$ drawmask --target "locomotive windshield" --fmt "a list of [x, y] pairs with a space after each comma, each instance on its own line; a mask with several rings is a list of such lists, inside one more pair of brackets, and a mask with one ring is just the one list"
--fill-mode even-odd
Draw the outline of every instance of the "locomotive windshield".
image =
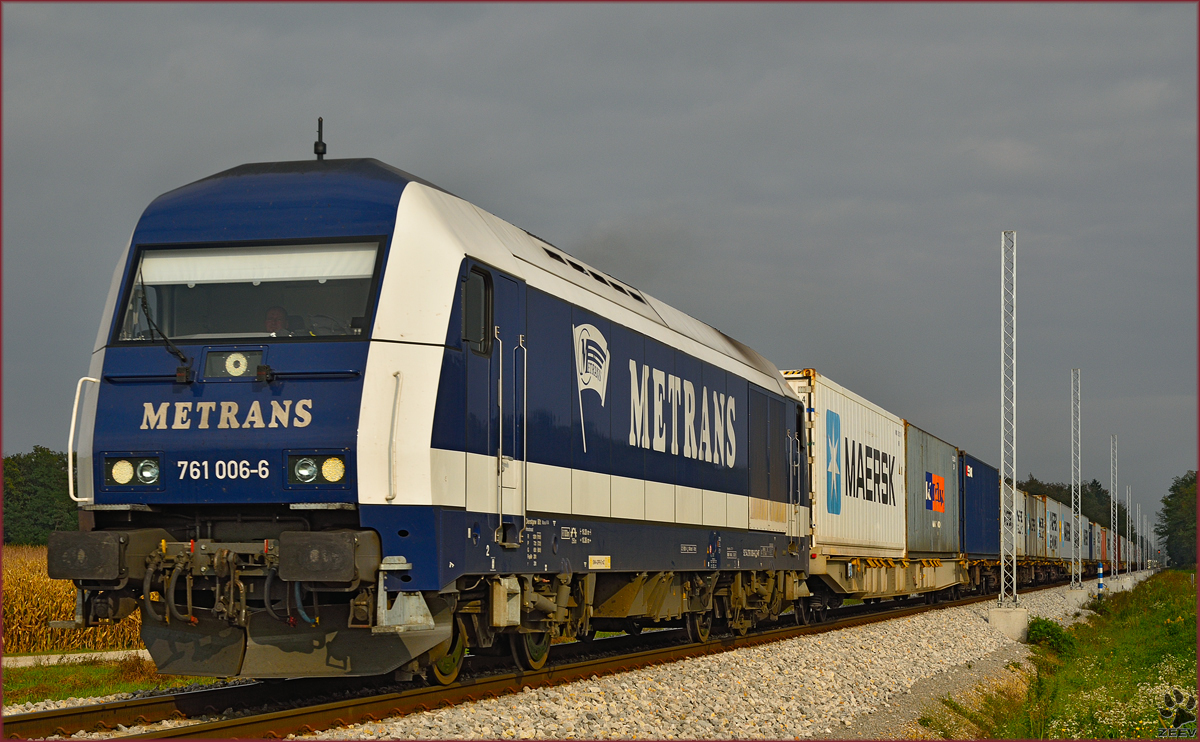
[[117, 341], [152, 341], [164, 334], [173, 340], [201, 340], [213, 338], [306, 338], [328, 336], [361, 336], [366, 328], [379, 245], [375, 242], [323, 244], [142, 249], [125, 304], [125, 315], [117, 330]]

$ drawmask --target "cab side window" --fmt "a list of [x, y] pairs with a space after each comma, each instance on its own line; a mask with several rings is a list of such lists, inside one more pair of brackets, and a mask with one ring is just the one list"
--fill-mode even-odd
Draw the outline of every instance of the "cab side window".
[[463, 319], [462, 338], [474, 352], [488, 355], [491, 346], [492, 308], [491, 276], [479, 269], [471, 269], [463, 285]]

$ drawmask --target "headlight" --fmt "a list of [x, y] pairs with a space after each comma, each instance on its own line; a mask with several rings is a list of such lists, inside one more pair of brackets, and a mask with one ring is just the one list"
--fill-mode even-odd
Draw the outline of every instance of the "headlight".
[[160, 486], [160, 456], [142, 456], [134, 455], [108, 457], [104, 458], [104, 485], [109, 486]]
[[157, 482], [159, 477], [159, 468], [157, 460], [153, 459], [145, 459], [138, 464], [136, 471], [138, 480], [143, 484], [153, 484]]
[[110, 476], [115, 483], [122, 485], [128, 484], [132, 480], [134, 473], [133, 465], [127, 460], [121, 459], [112, 464]]
[[345, 488], [348, 477], [347, 462], [344, 454], [313, 453], [291, 454], [287, 458], [287, 484], [292, 485], [337, 485]]
[[311, 483], [316, 479], [318, 470], [317, 466], [313, 459], [305, 457], [298, 460], [295, 464], [293, 470], [297, 480], [303, 483]]
[[237, 377], [245, 374], [248, 368], [248, 362], [246, 356], [240, 352], [233, 352], [226, 356], [224, 367], [229, 376]]
[[335, 483], [340, 481], [343, 477], [345, 473], [345, 465], [340, 457], [332, 456], [324, 460], [321, 466], [321, 475], [326, 481]]

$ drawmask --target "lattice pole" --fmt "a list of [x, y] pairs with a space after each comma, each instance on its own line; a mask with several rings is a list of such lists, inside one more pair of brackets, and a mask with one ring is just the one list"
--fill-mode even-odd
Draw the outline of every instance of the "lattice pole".
[[1081, 550], [1080, 546], [1081, 508], [1080, 488], [1081, 476], [1081, 441], [1080, 406], [1081, 400], [1080, 369], [1072, 369], [1071, 409], [1072, 417], [1072, 511], [1071, 528], [1072, 532], [1071, 547], [1071, 589], [1082, 589], [1081, 568]]
[[1001, 408], [1001, 461], [1000, 472], [1001, 494], [1001, 537], [999, 606], [1004, 607], [1017, 606], [1016, 557], [1017, 524], [1016, 519], [1016, 395], [1016, 244], [1015, 231], [1002, 232], [1002, 274], [1001, 291], [1002, 297]]
[[[1126, 486], [1126, 543], [1131, 545], [1132, 537], [1132, 528], [1131, 530], [1132, 520], [1131, 489], [1129, 485]], [[1132, 572], [1132, 560], [1131, 555], [1126, 555], [1126, 573]]]
[[1118, 573], [1115, 545], [1117, 532], [1117, 520], [1118, 450], [1118, 440], [1116, 434], [1111, 434], [1110, 439], [1110, 486], [1109, 490], [1110, 508], [1110, 527], [1108, 533], [1107, 543], [1110, 566], [1110, 574], [1116, 577]]

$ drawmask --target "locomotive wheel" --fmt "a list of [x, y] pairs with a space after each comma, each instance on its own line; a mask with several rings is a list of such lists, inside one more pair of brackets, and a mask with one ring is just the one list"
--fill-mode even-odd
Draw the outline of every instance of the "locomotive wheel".
[[551, 642], [550, 632], [510, 633], [510, 639], [513, 657], [518, 666], [525, 670], [533, 671], [540, 670], [546, 663]]
[[711, 632], [713, 617], [710, 612], [696, 612], [687, 614], [686, 621], [686, 626], [689, 638], [694, 643], [701, 643], [705, 642], [709, 639]]
[[634, 619], [629, 619], [625, 625], [624, 630], [627, 635], [634, 636], [638, 635], [642, 633], [643, 627], [641, 623]]
[[813, 621], [819, 623], [823, 622], [826, 620], [828, 613], [828, 609], [824, 601], [816, 600], [810, 603]]
[[590, 644], [594, 641], [597, 634], [597, 630], [591, 627], [586, 633], [578, 634], [576, 638], [579, 641]]
[[445, 656], [430, 665], [429, 670], [431, 678], [437, 685], [449, 685], [456, 680], [463, 666], [466, 652], [466, 644], [465, 635], [457, 621], [455, 621], [453, 642], [450, 649]]
[[794, 607], [793, 612], [795, 623], [800, 626], [811, 624], [811, 618], [808, 607], [804, 598], [798, 598], [794, 603]]

